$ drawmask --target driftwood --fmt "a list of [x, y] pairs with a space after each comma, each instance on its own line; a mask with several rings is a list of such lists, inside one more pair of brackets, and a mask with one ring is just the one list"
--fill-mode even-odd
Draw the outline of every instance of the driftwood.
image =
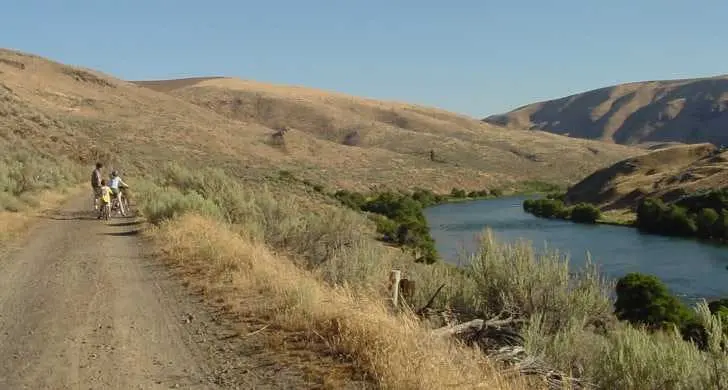
[[[446, 284], [442, 284], [434, 293], [424, 307], [414, 312], [423, 319], [430, 318], [434, 314], [444, 318], [447, 325], [432, 330], [432, 335], [436, 337], [448, 337], [453, 338], [467, 345], [475, 346], [485, 353], [491, 360], [502, 365], [504, 374], [525, 376], [537, 378], [545, 384], [549, 389], [592, 389], [593, 385], [582, 380], [550, 368], [548, 364], [539, 358], [529, 355], [523, 346], [524, 340], [519, 331], [525, 320], [520, 318], [514, 318], [512, 315], [502, 319], [504, 312], [489, 320], [475, 319], [459, 323], [455, 314], [447, 310], [443, 311], [437, 311], [432, 309], [433, 302]], [[581, 375], [581, 370], [575, 369], [574, 374]]]
[[556, 370], [550, 369], [546, 363], [542, 360], [533, 356], [529, 356], [522, 346], [510, 346], [501, 348], [496, 351], [492, 351], [488, 354], [491, 359], [506, 366], [506, 368], [500, 372], [505, 375], [536, 376], [541, 378], [550, 389], [589, 389], [594, 388], [594, 385], [579, 378], [572, 377]]
[[477, 319], [458, 324], [446, 326], [433, 330], [432, 334], [438, 337], [453, 337], [468, 345], [474, 345], [480, 348], [490, 359], [503, 365], [504, 369], [503, 373], [507, 375], [511, 374], [529, 376], [536, 376], [543, 380], [550, 389], [588, 389], [590, 385], [576, 378], [570, 377], [565, 374], [549, 368], [547, 364], [540, 359], [528, 355], [522, 344], [524, 340], [517, 331], [514, 326], [525, 321], [511, 317], [503, 319], [497, 317], [489, 320]]

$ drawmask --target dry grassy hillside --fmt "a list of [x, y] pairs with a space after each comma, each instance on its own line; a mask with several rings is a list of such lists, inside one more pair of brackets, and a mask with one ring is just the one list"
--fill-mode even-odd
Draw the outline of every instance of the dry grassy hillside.
[[[451, 187], [484, 188], [531, 179], [565, 182], [635, 153], [634, 149], [575, 140], [547, 134], [520, 132], [505, 134], [466, 118], [444, 121], [438, 118], [457, 118], [445, 112], [370, 101], [364, 106], [359, 99], [298, 88], [260, 86], [256, 96], [263, 96], [262, 110], [294, 128], [285, 135], [285, 148], [269, 144], [273, 121], [239, 120], [234, 114], [262, 108], [247, 99], [236, 83], [227, 79], [203, 79], [151, 84], [158, 89], [168, 86], [176, 96], [120, 80], [92, 70], [68, 66], [36, 56], [9, 50], [0, 50], [0, 150], [29, 150], [33, 152], [67, 156], [88, 166], [98, 159], [106, 160], [126, 173], [144, 172], [158, 167], [159, 163], [174, 160], [189, 166], [222, 166], [238, 176], [259, 177], [286, 169], [296, 176], [333, 187], [367, 188], [372, 185], [387, 185], [400, 188], [418, 185], [448, 191]], [[393, 121], [401, 116], [411, 122], [403, 127], [379, 125], [362, 129], [360, 147], [345, 146], [338, 140], [312, 131], [318, 124], [306, 128], [302, 123], [321, 117], [337, 129], [344, 125], [363, 125], [363, 119], [386, 114]], [[232, 117], [220, 114], [220, 100], [235, 104], [238, 110], [228, 110]], [[211, 94], [218, 97], [209, 101], [218, 111], [208, 109], [205, 104], [191, 104]], [[442, 123], [436, 130], [420, 131], [420, 121]], [[444, 162], [429, 162], [428, 150], [433, 148]], [[321, 115], [308, 116], [310, 106]], [[369, 110], [367, 114], [357, 114], [357, 110]]]
[[[571, 139], [541, 132], [504, 132], [499, 128], [471, 118], [436, 109], [394, 102], [377, 101], [303, 87], [274, 85], [229, 78], [195, 79], [135, 82], [152, 89], [169, 93], [174, 96], [212, 110], [247, 126], [253, 124], [274, 128], [287, 126], [293, 129], [290, 134], [298, 136], [313, 136], [322, 144], [342, 154], [338, 159], [331, 160], [331, 164], [352, 155], [362, 163], [365, 156], [375, 151], [391, 156], [391, 160], [380, 164], [368, 176], [371, 181], [380, 181], [374, 177], [396, 171], [408, 176], [425, 178], [422, 182], [447, 190], [453, 186], [464, 187], [500, 185], [526, 180], [542, 180], [562, 183], [573, 182], [594, 170], [626, 156], [636, 155], [640, 151], [619, 146]], [[430, 161], [430, 150], [434, 150], [436, 162]]]
[[487, 117], [485, 122], [517, 128], [537, 129], [579, 138], [594, 139], [623, 144], [638, 144], [648, 142], [712, 143], [717, 145], [728, 143], [728, 89], [728, 75], [708, 78], [641, 82], [624, 84], [590, 91], [557, 99], [524, 106], [505, 114]]
[[676, 146], [654, 151], [648, 154], [624, 160], [610, 167], [599, 170], [571, 188], [567, 194], [567, 201], [572, 202], [588, 202], [598, 204], [607, 210], [629, 208], [636, 206], [638, 200], [646, 196], [657, 196], [669, 201], [692, 192], [722, 187], [728, 185], [728, 152], [722, 152], [710, 143]]

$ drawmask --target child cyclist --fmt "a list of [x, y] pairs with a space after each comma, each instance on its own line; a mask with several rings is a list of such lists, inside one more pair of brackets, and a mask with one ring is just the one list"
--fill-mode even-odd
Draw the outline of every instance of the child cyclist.
[[127, 188], [129, 187], [121, 178], [116, 170], [113, 170], [110, 176], [110, 183], [109, 187], [110, 187], [114, 197], [117, 202], [118, 200], [118, 206], [122, 215], [122, 216], [126, 216], [126, 211], [124, 210], [124, 206], [120, 196], [122, 188]]
[[101, 219], [104, 214], [104, 211], [106, 211], [106, 215], [109, 216], [111, 211], [110, 209], [111, 205], [111, 201], [112, 191], [110, 187], [107, 184], [105, 179], [102, 179], [100, 183], [101, 185], [99, 192], [100, 203], [99, 212], [97, 219]]

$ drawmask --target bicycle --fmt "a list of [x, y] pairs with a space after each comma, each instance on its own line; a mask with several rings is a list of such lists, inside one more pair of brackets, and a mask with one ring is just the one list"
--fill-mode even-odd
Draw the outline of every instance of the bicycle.
[[109, 220], [110, 219], [111, 209], [111, 204], [109, 203], [105, 203], [101, 202], [100, 209], [99, 219], [105, 220]]
[[122, 216], [126, 217], [128, 212], [130, 211], [129, 206], [128, 196], [127, 195], [128, 187], [121, 187], [119, 193], [112, 197], [111, 207], [111, 211], [118, 211]]

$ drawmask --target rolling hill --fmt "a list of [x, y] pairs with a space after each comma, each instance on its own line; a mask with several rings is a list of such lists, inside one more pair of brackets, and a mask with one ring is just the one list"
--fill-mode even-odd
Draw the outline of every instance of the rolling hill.
[[[401, 188], [420, 186], [442, 191], [455, 187], [470, 188], [506, 187], [525, 180], [538, 180], [565, 183], [572, 182], [597, 169], [642, 152], [634, 148], [576, 139], [540, 132], [515, 131], [503, 132], [499, 127], [440, 110], [392, 102], [383, 102], [300, 87], [278, 86], [227, 78], [204, 78], [147, 82], [127, 82], [97, 71], [66, 65], [33, 55], [10, 50], [0, 50], [0, 150], [65, 156], [87, 166], [100, 159], [132, 175], [151, 171], [171, 160], [189, 166], [213, 166], [223, 168], [239, 177], [260, 177], [285, 170], [297, 177], [327, 186], [365, 190], [373, 185]], [[279, 125], [292, 128], [284, 135], [285, 145], [271, 144], [271, 136]], [[435, 161], [430, 160], [430, 149], [437, 155]]]
[[700, 144], [673, 146], [621, 161], [611, 166], [597, 171], [569, 189], [565, 199], [569, 203], [587, 202], [596, 204], [605, 210], [634, 209], [640, 200], [647, 196], [658, 197], [666, 201], [673, 201], [686, 194], [728, 186], [728, 151], [722, 150], [709, 143]]
[[527, 105], [507, 113], [488, 117], [483, 120], [488, 123], [523, 129], [535, 129], [568, 136], [630, 145], [672, 142], [691, 144], [708, 142], [717, 145], [728, 143], [728, 75], [714, 77], [678, 80], [649, 81], [623, 84], [594, 90], [557, 99]]

